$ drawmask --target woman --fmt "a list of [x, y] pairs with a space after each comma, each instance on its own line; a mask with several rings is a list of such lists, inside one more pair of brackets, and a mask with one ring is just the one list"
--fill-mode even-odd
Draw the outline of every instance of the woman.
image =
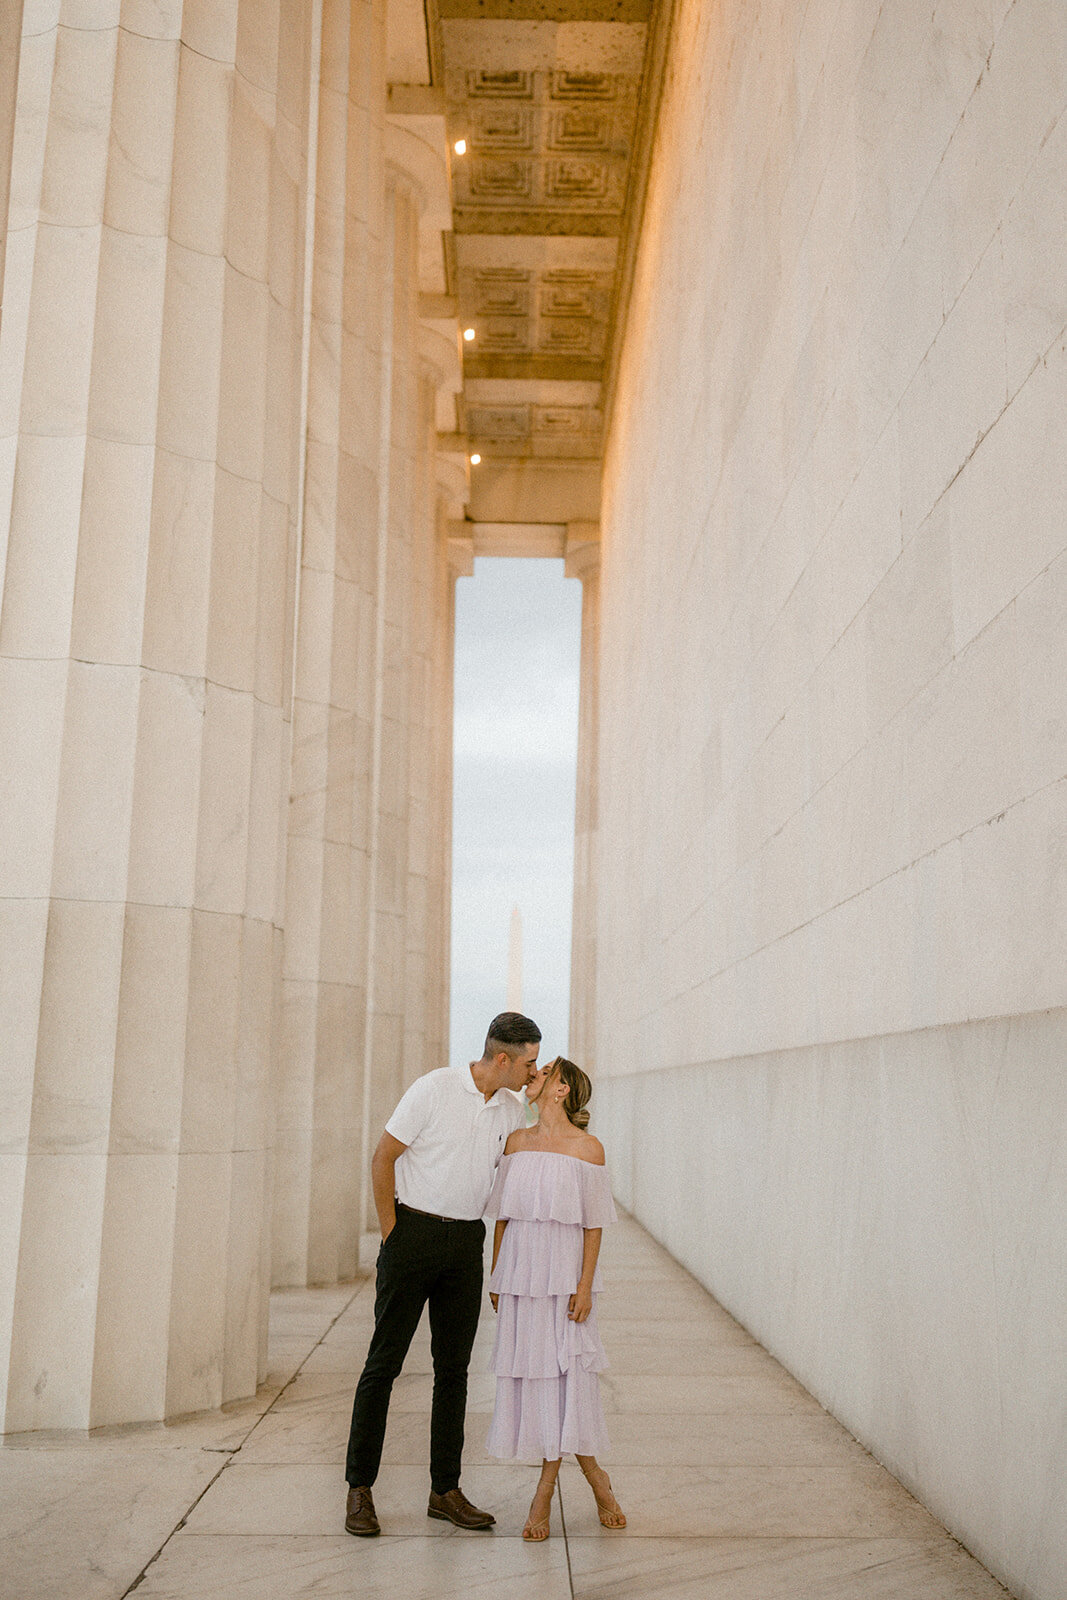
[[559, 1057], [548, 1066], [538, 1103], [539, 1121], [534, 1127], [513, 1132], [507, 1140], [486, 1214], [496, 1217], [490, 1297], [499, 1317], [491, 1366], [497, 1377], [496, 1403], [487, 1443], [488, 1452], [503, 1459], [542, 1457], [541, 1473], [522, 1538], [536, 1543], [548, 1538], [551, 1502], [563, 1452], [573, 1452], [593, 1491], [602, 1526], [623, 1529], [627, 1522], [595, 1457], [607, 1444], [597, 1375], [607, 1364], [596, 1325], [597, 1262], [603, 1225], [616, 1219], [600, 1142], [587, 1132], [590, 1078], [571, 1062]]

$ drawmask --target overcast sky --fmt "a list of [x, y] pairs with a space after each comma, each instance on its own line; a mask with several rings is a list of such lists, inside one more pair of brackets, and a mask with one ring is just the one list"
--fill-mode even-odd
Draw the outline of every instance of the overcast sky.
[[487, 1022], [505, 1006], [511, 906], [521, 909], [524, 940], [523, 1010], [542, 1027], [544, 1060], [567, 1049], [581, 600], [581, 581], [564, 577], [563, 561], [478, 558], [473, 577], [458, 580], [456, 618], [452, 928], [451, 1060], [461, 1064], [479, 1056]]

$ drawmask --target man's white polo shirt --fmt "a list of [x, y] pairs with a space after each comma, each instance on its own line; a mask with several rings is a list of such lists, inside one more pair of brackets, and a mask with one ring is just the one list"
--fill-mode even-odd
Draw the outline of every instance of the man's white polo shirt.
[[386, 1125], [388, 1133], [407, 1146], [395, 1166], [397, 1199], [414, 1209], [451, 1218], [471, 1220], [482, 1217], [492, 1187], [496, 1167], [508, 1136], [515, 1129], [525, 1125], [525, 1097], [501, 1088], [486, 1102], [468, 1068], [445, 1067], [421, 1076], [406, 1091]]

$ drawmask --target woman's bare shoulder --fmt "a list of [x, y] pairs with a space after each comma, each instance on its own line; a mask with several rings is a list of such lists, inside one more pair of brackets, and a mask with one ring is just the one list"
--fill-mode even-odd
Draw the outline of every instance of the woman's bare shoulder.
[[606, 1156], [601, 1142], [594, 1136], [584, 1132], [575, 1154], [583, 1160], [590, 1164], [601, 1166], [606, 1165]]
[[504, 1153], [508, 1155], [526, 1147], [530, 1130], [523, 1128], [512, 1130], [505, 1144]]

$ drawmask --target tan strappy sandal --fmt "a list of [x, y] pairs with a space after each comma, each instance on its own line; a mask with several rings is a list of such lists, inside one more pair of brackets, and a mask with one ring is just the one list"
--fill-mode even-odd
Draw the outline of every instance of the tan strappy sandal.
[[551, 1499], [548, 1516], [535, 1522], [530, 1520], [529, 1515], [522, 1532], [522, 1539], [527, 1542], [543, 1542], [550, 1537]]
[[603, 1468], [598, 1468], [605, 1482], [607, 1494], [610, 1498], [610, 1504], [602, 1501], [592, 1480], [583, 1469], [583, 1474], [593, 1491], [600, 1523], [605, 1528], [614, 1531], [624, 1529], [627, 1525], [627, 1519], [614, 1495], [608, 1474]]

